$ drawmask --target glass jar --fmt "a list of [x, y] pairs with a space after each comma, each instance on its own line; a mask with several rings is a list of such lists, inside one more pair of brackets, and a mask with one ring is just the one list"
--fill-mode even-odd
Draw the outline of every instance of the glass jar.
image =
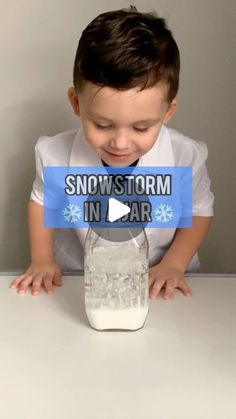
[[148, 260], [148, 243], [146, 234], [144, 229], [139, 229], [138, 232], [133, 229], [125, 229], [125, 237], [124, 234], [124, 229], [111, 228], [101, 229], [93, 229], [89, 228], [85, 241], [84, 262], [85, 296], [85, 309], [90, 325], [97, 330], [121, 329], [122, 330], [136, 330], [142, 328], [145, 322], [148, 312], [149, 267]]

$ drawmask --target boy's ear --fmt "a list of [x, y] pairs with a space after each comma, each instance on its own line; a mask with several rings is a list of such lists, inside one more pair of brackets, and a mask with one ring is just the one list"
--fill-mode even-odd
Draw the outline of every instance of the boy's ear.
[[72, 107], [74, 112], [77, 116], [80, 116], [80, 110], [79, 101], [74, 87], [73, 86], [69, 88], [67, 94]]
[[168, 122], [173, 116], [175, 113], [177, 109], [177, 101], [175, 97], [169, 105], [165, 114], [163, 122], [164, 123]]

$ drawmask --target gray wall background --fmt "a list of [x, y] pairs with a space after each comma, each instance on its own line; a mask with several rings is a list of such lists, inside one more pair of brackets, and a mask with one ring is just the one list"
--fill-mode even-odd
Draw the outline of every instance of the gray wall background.
[[[78, 126], [79, 120], [73, 114], [66, 96], [67, 89], [72, 83], [72, 66], [79, 38], [84, 27], [97, 15], [103, 12], [129, 6], [130, 1], [121, 1], [95, 0], [89, 3], [82, 0], [55, 0], [39, 1], [21, 0], [5, 2], [1, 0], [0, 35], [1, 64], [0, 71], [0, 127], [1, 131], [0, 154], [0, 188], [1, 194], [0, 217], [0, 269], [13, 270], [26, 268], [29, 262], [29, 246], [27, 230], [27, 204], [35, 174], [34, 161], [34, 145], [40, 135], [53, 135], [61, 131]], [[203, 272], [236, 272], [236, 225], [235, 220], [236, 210], [236, 179], [235, 160], [236, 154], [235, 131], [235, 94], [236, 4], [235, 0], [142, 0], [137, 0], [133, 2], [139, 10], [145, 12], [154, 10], [167, 19], [180, 49], [182, 62], [181, 85], [179, 95], [179, 110], [170, 125], [180, 130], [188, 136], [207, 142], [209, 150], [208, 168], [212, 181], [212, 189], [215, 195], [215, 215], [213, 227], [200, 252]]]

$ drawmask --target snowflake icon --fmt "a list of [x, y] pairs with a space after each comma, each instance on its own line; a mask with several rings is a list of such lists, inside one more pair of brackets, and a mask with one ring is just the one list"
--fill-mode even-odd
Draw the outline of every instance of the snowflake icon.
[[64, 220], [68, 222], [75, 223], [81, 219], [82, 213], [80, 207], [74, 204], [69, 203], [63, 210]]
[[174, 215], [173, 210], [171, 206], [166, 204], [160, 204], [155, 210], [154, 212], [156, 220], [162, 223], [166, 223], [170, 221], [173, 217]]

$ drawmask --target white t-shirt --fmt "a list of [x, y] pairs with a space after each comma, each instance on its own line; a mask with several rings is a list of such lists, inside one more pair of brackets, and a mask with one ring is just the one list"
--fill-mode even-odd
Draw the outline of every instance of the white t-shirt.
[[[214, 197], [210, 189], [210, 181], [205, 163], [208, 155], [207, 147], [205, 143], [191, 139], [178, 131], [167, 127], [163, 125], [154, 145], [147, 153], [140, 157], [137, 166], [192, 166], [192, 190], [193, 202], [192, 204], [193, 216], [212, 216]], [[102, 166], [101, 159], [90, 146], [87, 141], [82, 127], [79, 128], [66, 131], [51, 137], [47, 136], [40, 137], [35, 146], [36, 176], [30, 197], [30, 199], [42, 205], [44, 201], [43, 196], [43, 166]], [[88, 229], [82, 228], [64, 229], [56, 229], [54, 245], [55, 258], [62, 270], [66, 270], [83, 269], [84, 247], [86, 235]], [[170, 245], [176, 230], [175, 228], [145, 228], [149, 244], [149, 266], [151, 267], [160, 261]], [[186, 271], [193, 272], [199, 270], [200, 265], [197, 252], [193, 257], [188, 266]]]

